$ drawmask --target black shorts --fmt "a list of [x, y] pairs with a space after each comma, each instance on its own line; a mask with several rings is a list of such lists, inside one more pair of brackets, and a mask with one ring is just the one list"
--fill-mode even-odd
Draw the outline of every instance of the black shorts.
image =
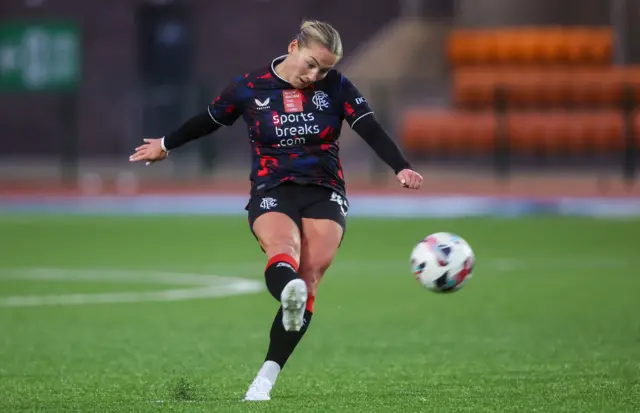
[[258, 217], [268, 212], [280, 212], [291, 218], [302, 232], [302, 218], [323, 219], [329, 219], [339, 224], [343, 230], [343, 237], [346, 230], [346, 219], [349, 207], [347, 199], [330, 188], [318, 185], [307, 185], [285, 182], [271, 189], [259, 194], [253, 193], [246, 207], [250, 227], [253, 232], [253, 224]]

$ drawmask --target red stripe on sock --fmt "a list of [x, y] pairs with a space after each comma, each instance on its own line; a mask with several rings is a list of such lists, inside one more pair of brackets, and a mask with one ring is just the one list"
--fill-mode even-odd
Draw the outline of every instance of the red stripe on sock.
[[293, 267], [296, 272], [298, 271], [298, 265], [295, 259], [289, 255], [284, 253], [282, 254], [277, 254], [270, 258], [267, 264], [267, 268], [274, 264], [274, 263], [281, 262], [285, 262], [289, 264]]
[[314, 312], [314, 308], [315, 296], [309, 294], [307, 299], [306, 306], [306, 310], [312, 313]]

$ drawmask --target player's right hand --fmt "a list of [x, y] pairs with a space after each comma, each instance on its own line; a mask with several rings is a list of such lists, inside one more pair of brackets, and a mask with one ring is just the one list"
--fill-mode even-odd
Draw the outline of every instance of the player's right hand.
[[161, 143], [162, 139], [143, 139], [145, 143], [135, 149], [135, 153], [130, 156], [129, 159], [130, 162], [134, 162], [145, 161], [145, 165], [150, 165], [151, 163], [163, 160], [168, 156], [168, 152], [163, 150]]

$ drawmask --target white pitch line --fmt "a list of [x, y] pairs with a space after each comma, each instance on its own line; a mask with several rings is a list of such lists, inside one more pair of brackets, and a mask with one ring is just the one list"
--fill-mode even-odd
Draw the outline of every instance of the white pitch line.
[[[0, 269], [0, 279], [21, 279], [59, 281], [133, 283], [143, 283], [177, 285], [193, 285], [193, 288], [176, 289], [148, 292], [128, 292], [84, 294], [37, 295], [0, 297], [0, 307], [60, 305], [72, 305], [98, 303], [115, 303], [153, 301], [173, 301], [256, 293], [263, 290], [263, 283], [253, 279], [202, 274], [173, 272], [156, 272], [148, 270], [121, 270], [25, 268]], [[553, 257], [546, 259], [493, 258], [485, 261], [478, 257], [478, 270], [487, 273], [511, 273], [524, 270], [533, 271], [588, 270], [620, 270], [633, 268], [630, 259], [609, 257], [574, 257]], [[408, 261], [396, 260], [336, 260], [331, 269], [361, 275], [364, 271], [369, 276], [377, 274], [402, 271], [409, 266]], [[264, 268], [264, 262], [247, 262], [243, 263], [217, 263], [214, 270], [233, 274], [261, 272]]]
[[193, 288], [173, 289], [159, 291], [80, 294], [33, 295], [0, 297], [0, 307], [12, 307], [117, 303], [133, 303], [155, 301], [172, 301], [219, 297], [256, 293], [263, 290], [263, 284], [259, 281], [234, 277], [185, 273], [156, 273], [148, 271], [115, 270], [73, 269], [12, 269], [0, 271], [0, 278], [36, 280], [90, 282], [114, 282], [118, 283], [129, 282], [159, 284], [193, 285]]
[[239, 278], [235, 277], [227, 277], [210, 274], [202, 274], [173, 272], [164, 272], [147, 270], [81, 269], [37, 268], [9, 268], [0, 270], [0, 278], [24, 279], [50, 281], [108, 282], [123, 283], [144, 283], [178, 285], [197, 285], [208, 286], [219, 283], [226, 284]]

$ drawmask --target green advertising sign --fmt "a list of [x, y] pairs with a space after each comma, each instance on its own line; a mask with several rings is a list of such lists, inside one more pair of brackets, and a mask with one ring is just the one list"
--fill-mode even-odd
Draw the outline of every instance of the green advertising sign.
[[48, 20], [44, 21], [0, 21], [0, 92], [13, 91], [23, 92], [38, 91], [72, 91], [76, 89], [80, 81], [80, 31], [76, 22], [65, 20]]

